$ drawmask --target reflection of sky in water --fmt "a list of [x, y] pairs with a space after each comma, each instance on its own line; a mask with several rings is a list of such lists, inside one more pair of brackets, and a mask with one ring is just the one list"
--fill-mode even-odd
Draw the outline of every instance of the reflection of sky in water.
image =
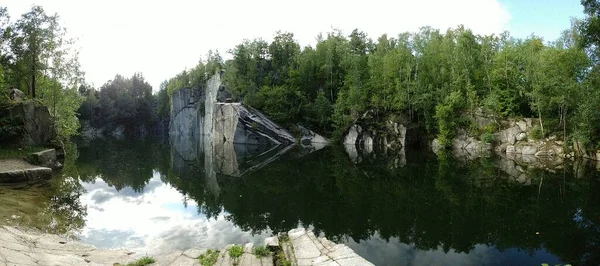
[[441, 246], [435, 250], [418, 250], [415, 246], [402, 243], [396, 238], [391, 238], [388, 243], [376, 233], [368, 240], [358, 243], [350, 239], [345, 243], [357, 253], [377, 265], [407, 265], [415, 266], [438, 265], [539, 265], [538, 261], [543, 261], [552, 265], [559, 264], [560, 262], [557, 257], [544, 251], [537, 251], [531, 256], [525, 252], [514, 249], [509, 249], [502, 251], [490, 246], [480, 244], [475, 246], [469, 253], [457, 252], [451, 249], [446, 253]]
[[[263, 243], [264, 238], [271, 236], [269, 232], [254, 236], [249, 232], [245, 232], [224, 218], [227, 213], [222, 213], [216, 218], [207, 219], [206, 215], [198, 213], [196, 202], [187, 199], [174, 188], [160, 180], [160, 174], [155, 172], [142, 192], [138, 193], [127, 187], [118, 192], [100, 178], [96, 178], [95, 183], [83, 183], [86, 192], [81, 198], [83, 204], [87, 205], [88, 211], [86, 225], [82, 231], [81, 240], [102, 248], [118, 249], [122, 248], [141, 253], [162, 254], [194, 247], [221, 248], [231, 243], [244, 244], [250, 242], [258, 244]], [[420, 250], [411, 245], [402, 243], [395, 237], [386, 242], [376, 232], [370, 239], [356, 243], [351, 238], [344, 242], [359, 254], [377, 265], [535, 265], [540, 260], [551, 264], [561, 263], [556, 257], [544, 251], [537, 251], [531, 256], [525, 252], [514, 249], [501, 250], [485, 245], [477, 245], [467, 254], [452, 250], [445, 252], [441, 247], [435, 250]]]
[[160, 174], [155, 172], [142, 192], [138, 193], [127, 187], [118, 192], [101, 179], [97, 177], [94, 183], [84, 183], [83, 185], [87, 192], [81, 196], [82, 203], [88, 206], [88, 213], [85, 226], [80, 237], [82, 241], [92, 244], [98, 247], [115, 249], [122, 248], [134, 251], [141, 251], [156, 254], [167, 253], [174, 250], [180, 250], [195, 247], [220, 248], [232, 243], [243, 244], [250, 242], [263, 243], [264, 238], [269, 237], [271, 232], [253, 236], [250, 232], [245, 232], [232, 223], [225, 220], [226, 213], [222, 213], [216, 218], [207, 219], [205, 215], [197, 213], [197, 204], [191, 200], [187, 200], [184, 205], [185, 197], [174, 188], [160, 180]]

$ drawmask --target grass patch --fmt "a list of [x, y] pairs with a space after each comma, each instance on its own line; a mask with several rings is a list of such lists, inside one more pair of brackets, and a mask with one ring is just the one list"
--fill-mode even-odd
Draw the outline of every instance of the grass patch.
[[29, 147], [22, 148], [14, 147], [4, 147], [0, 148], [0, 159], [21, 159], [29, 155], [29, 154], [41, 151], [48, 149], [40, 146], [33, 146]]
[[253, 253], [257, 258], [264, 257], [268, 256], [270, 253], [266, 246], [255, 246], [253, 249]]
[[229, 249], [229, 255], [233, 261], [234, 266], [239, 264], [239, 259], [243, 254], [244, 253], [243, 248], [242, 246], [234, 245]]
[[152, 264], [156, 262], [154, 258], [147, 256], [145, 256], [141, 258], [134, 262], [126, 264], [126, 266], [144, 266]]
[[204, 254], [203, 254], [199, 257], [199, 261], [200, 265], [205, 266], [213, 266], [217, 261], [220, 251], [216, 250], [212, 250], [210, 249]]
[[292, 263], [287, 259], [285, 254], [283, 251], [278, 251], [280, 252], [276, 255], [276, 259], [275, 264], [277, 266], [292, 266]]

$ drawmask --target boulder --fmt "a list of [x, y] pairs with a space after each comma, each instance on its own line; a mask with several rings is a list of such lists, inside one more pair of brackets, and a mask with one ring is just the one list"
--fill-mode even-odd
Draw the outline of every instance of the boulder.
[[345, 137], [344, 138], [344, 144], [347, 145], [356, 145], [359, 135], [362, 130], [360, 126], [358, 125], [352, 125], [349, 129]]
[[300, 130], [301, 136], [301, 141], [300, 141], [302, 145], [319, 144], [328, 144], [329, 142], [326, 138], [306, 128], [299, 124], [297, 124], [297, 128], [299, 132]]
[[516, 142], [516, 138], [518, 134], [522, 132], [520, 128], [520, 127], [515, 125], [507, 129], [506, 129], [494, 134], [495, 139], [496, 139], [502, 143], [507, 143], [513, 146]]
[[537, 157], [551, 157], [555, 155], [554, 152], [555, 151], [549, 150], [541, 150], [535, 153], [536, 158]]
[[516, 140], [518, 141], [522, 141], [526, 139], [527, 137], [526, 133], [522, 132], [518, 134], [517, 133]]
[[506, 153], [508, 154], [512, 154], [516, 153], [515, 146], [511, 145], [508, 145], [506, 148]]
[[538, 150], [537, 147], [533, 146], [525, 145], [527, 146], [523, 146], [522, 149], [521, 153], [524, 155], [534, 155], [536, 154]]
[[25, 96], [25, 95], [22, 91], [15, 88], [14, 88], [10, 90], [9, 91], [9, 96], [12, 101], [16, 102], [20, 102], [24, 100]]
[[525, 121], [519, 121], [517, 122], [516, 123], [517, 127], [518, 126], [521, 131], [526, 132], [528, 131], [527, 122]]
[[22, 123], [23, 127], [22, 126], [23, 131], [18, 138], [17, 142], [23, 146], [43, 146], [49, 144], [51, 139], [55, 136], [55, 133], [53, 125], [53, 121], [47, 107], [40, 104], [35, 101], [25, 101], [12, 105], [7, 111], [10, 117]]
[[47, 167], [52, 168], [59, 168], [59, 165], [57, 161], [57, 157], [56, 150], [54, 149], [49, 149], [47, 150], [46, 150], [34, 153], [29, 156], [28, 159], [29, 162], [34, 165]]

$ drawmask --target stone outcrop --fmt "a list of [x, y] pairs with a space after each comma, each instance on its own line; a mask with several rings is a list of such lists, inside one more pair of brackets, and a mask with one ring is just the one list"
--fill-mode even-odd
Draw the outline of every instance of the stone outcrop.
[[45, 180], [50, 180], [52, 177], [52, 169], [45, 167], [41, 167], [29, 164], [29, 163], [23, 160], [17, 159], [12, 159], [8, 160], [0, 160], [0, 184], [6, 184], [23, 183], [30, 184]]
[[391, 119], [384, 118], [385, 123], [378, 123], [377, 115], [372, 111], [368, 111], [358, 120], [348, 128], [345, 135], [343, 144], [346, 146], [354, 146], [348, 149], [368, 152], [379, 151], [386, 149], [394, 149], [399, 150], [416, 143], [420, 142], [420, 137], [417, 125], [410, 125], [408, 118], [403, 117]]
[[497, 143], [495, 150], [498, 154], [525, 155], [529, 155], [537, 157], [546, 157], [561, 158], [566, 157], [563, 141], [559, 141], [555, 135], [544, 139], [535, 139], [530, 135], [533, 128], [533, 124], [537, 122], [533, 119], [526, 118], [526, 119], [515, 121], [510, 120], [505, 123], [509, 125], [509, 127], [494, 134], [495, 139]]
[[[287, 151], [297, 141], [292, 135], [269, 119], [257, 110], [239, 103], [231, 102], [231, 95], [221, 83], [220, 74], [216, 74], [208, 80], [204, 89], [182, 89], [174, 93], [172, 97], [171, 116], [169, 136], [177, 158], [187, 162], [204, 161], [201, 165], [205, 167], [208, 180], [216, 180], [216, 173], [234, 176], [240, 176], [256, 170], [272, 161]], [[218, 185], [216, 181], [209, 186], [218, 192]]]
[[[468, 135], [465, 130], [459, 130], [456, 137], [453, 140], [451, 147], [451, 151], [454, 156], [461, 158], [468, 159], [466, 160], [491, 155], [492, 148], [492, 144], [477, 139], [473, 137]], [[437, 154], [443, 147], [439, 143], [437, 138], [432, 141], [431, 146], [433, 152]]]
[[365, 266], [374, 265], [358, 255], [351, 249], [345, 245], [341, 244], [336, 244], [323, 237], [316, 237], [312, 231], [301, 228], [289, 230], [286, 237], [289, 241], [282, 242], [281, 245], [288, 259], [292, 265], [304, 266], [321, 265], [339, 265], [343, 266], [358, 265]]
[[30, 155], [27, 159], [31, 164], [50, 168], [58, 168], [62, 167], [61, 163], [57, 161], [57, 153], [55, 149], [50, 149], [38, 152], [37, 152]]
[[53, 125], [53, 121], [47, 107], [40, 104], [34, 101], [24, 101], [22, 102], [14, 103], [7, 110], [9, 116], [19, 122], [22, 126], [23, 133], [18, 136], [18, 143], [23, 146], [41, 146], [49, 144], [51, 140], [55, 135]]

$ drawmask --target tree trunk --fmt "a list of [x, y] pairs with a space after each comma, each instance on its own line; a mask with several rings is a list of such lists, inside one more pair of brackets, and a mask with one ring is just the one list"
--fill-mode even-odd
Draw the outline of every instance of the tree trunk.
[[539, 121], [542, 133], [542, 137], [544, 137], [545, 136], [544, 131], [543, 123], [542, 120], [541, 111], [538, 111]]

